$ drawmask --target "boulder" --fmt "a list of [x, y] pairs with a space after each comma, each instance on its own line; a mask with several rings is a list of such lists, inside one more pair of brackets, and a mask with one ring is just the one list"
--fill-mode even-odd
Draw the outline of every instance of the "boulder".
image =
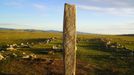
[[4, 58], [5, 57], [0, 54], [0, 60], [3, 60]]
[[48, 38], [46, 41], [46, 43], [47, 45], [50, 41]]
[[25, 55], [27, 53], [24, 52], [21, 54]]
[[30, 58], [33, 59], [37, 58], [38, 57], [34, 54], [30, 54]]
[[5, 49], [11, 51], [17, 50], [12, 46], [14, 45], [10, 45], [8, 48]]
[[23, 59], [26, 59], [31, 57], [28, 55], [22, 56]]
[[12, 55], [15, 57], [17, 57], [17, 54], [13, 53]]
[[54, 51], [49, 51], [48, 54], [50, 54], [54, 55], [55, 54]]
[[38, 57], [34, 54], [29, 54], [31, 55], [25, 55], [21, 57], [24, 59], [34, 59]]
[[53, 46], [52, 49], [58, 49], [58, 47], [57, 46]]

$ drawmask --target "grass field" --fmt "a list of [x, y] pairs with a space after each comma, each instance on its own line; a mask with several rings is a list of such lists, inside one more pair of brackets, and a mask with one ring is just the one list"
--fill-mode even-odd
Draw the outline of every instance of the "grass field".
[[[6, 49], [1, 49], [0, 54], [1, 54], [5, 57], [8, 57], [4, 60], [0, 60], [0, 74], [9, 75], [58, 75], [62, 75], [63, 73], [63, 65], [62, 61], [63, 57], [62, 53], [62, 33], [41, 32], [37, 31], [38, 32], [30, 32], [19, 30], [1, 30], [0, 33], [0, 46], [1, 48], [6, 46], [6, 45], [15, 44], [19, 45], [22, 43], [27, 44], [25, 43], [29, 43], [30, 47], [26, 48], [17, 48], [17, 50], [12, 51], [4, 50]], [[78, 39], [77, 48], [77, 75], [133, 75], [134, 73], [134, 54], [132, 54], [134, 51], [134, 36], [128, 36], [108, 35], [104, 35], [86, 34], [78, 34], [77, 41]], [[114, 48], [110, 47], [106, 48], [105, 45], [105, 40], [108, 41], [112, 43], [117, 43], [122, 46], [124, 46], [121, 48]], [[26, 60], [21, 58], [23, 56], [23, 52], [25, 52], [25, 55], [33, 54], [37, 56], [39, 58], [38, 60], [30, 59]], [[47, 40], [51, 38], [56, 38], [49, 43], [45, 43], [46, 39]], [[58, 48], [53, 53], [50, 52], [54, 50], [52, 46], [58, 46]], [[50, 60], [54, 60], [53, 64], [49, 64], [50, 61]], [[49, 61], [46, 61], [47, 58]]]

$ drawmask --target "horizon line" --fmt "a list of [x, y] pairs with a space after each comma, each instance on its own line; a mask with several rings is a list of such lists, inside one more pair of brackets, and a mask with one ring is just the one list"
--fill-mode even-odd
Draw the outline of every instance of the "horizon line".
[[[52, 32], [50, 31], [59, 32], [63, 32], [63, 30], [51, 30], [53, 29], [45, 30], [41, 29], [29, 28], [16, 28], [4, 27], [0, 27], [0, 31], [1, 29], [5, 30], [9, 30], [7, 29], [11, 30], [9, 29], [14, 30], [29, 30], [42, 31], [49, 31]], [[77, 33], [86, 34], [90, 34], [103, 35], [127, 35], [131, 34], [129, 35], [133, 34], [134, 34], [134, 33], [124, 33], [112, 34], [99, 33], [94, 33], [90, 32], [92, 33], [89, 32], [77, 31]]]

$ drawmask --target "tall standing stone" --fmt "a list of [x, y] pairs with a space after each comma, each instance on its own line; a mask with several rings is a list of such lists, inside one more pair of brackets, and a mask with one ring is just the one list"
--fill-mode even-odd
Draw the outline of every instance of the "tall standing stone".
[[64, 56], [64, 75], [75, 75], [76, 67], [76, 10], [75, 5], [71, 5], [66, 3], [65, 5], [64, 12], [64, 19], [63, 34], [63, 42]]

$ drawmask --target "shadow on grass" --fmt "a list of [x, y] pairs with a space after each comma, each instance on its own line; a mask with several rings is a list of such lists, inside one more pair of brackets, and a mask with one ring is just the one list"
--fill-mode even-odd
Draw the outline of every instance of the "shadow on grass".
[[46, 38], [39, 38], [37, 39], [27, 39], [24, 41], [35, 42], [43, 42], [47, 40]]
[[52, 49], [46, 48], [47, 49], [41, 48], [34, 48], [27, 50], [35, 54], [48, 54], [48, 52]]
[[129, 56], [130, 54], [130, 52], [126, 50], [113, 48], [106, 48], [106, 46], [105, 42], [102, 41], [97, 39], [91, 39], [87, 41], [85, 41], [86, 45], [82, 44], [84, 45], [79, 45], [77, 46], [82, 47], [88, 50], [91, 50], [89, 49], [93, 50], [105, 52], [109, 53], [115, 56]]
[[[86, 42], [85, 40], [83, 45], [79, 45], [78, 46], [87, 48], [95, 50], [104, 51], [108, 51], [105, 46], [105, 43], [103, 41], [96, 39], [91, 39], [87, 41]], [[86, 43], [88, 45], [84, 45]]]
[[13, 74], [1, 73], [0, 71], [0, 75], [15, 75], [17, 74]]
[[121, 58], [120, 56], [116, 57], [118, 56], [103, 55], [91, 55], [84, 57], [84, 56], [81, 58], [85, 58], [88, 60], [85, 60], [91, 62], [89, 61], [93, 60], [93, 63], [96, 64], [97, 64], [97, 69], [96, 67], [94, 71], [95, 75], [133, 75], [133, 71], [134, 67], [132, 66], [134, 66], [133, 61], [134, 63], [134, 58], [132, 57], [127, 57]]
[[34, 39], [21, 39], [13, 40], [15, 44], [16, 42], [18, 44], [23, 43], [28, 43], [26, 42], [33, 43], [46, 42], [47, 38], [34, 38], [36, 39], [32, 38]]
[[56, 50], [49, 48], [30, 48], [28, 49], [29, 48], [22, 50], [24, 51], [29, 51], [35, 54], [48, 54], [50, 52], [48, 51], [60, 52], [61, 54], [62, 50], [63, 49], [54, 49]]

